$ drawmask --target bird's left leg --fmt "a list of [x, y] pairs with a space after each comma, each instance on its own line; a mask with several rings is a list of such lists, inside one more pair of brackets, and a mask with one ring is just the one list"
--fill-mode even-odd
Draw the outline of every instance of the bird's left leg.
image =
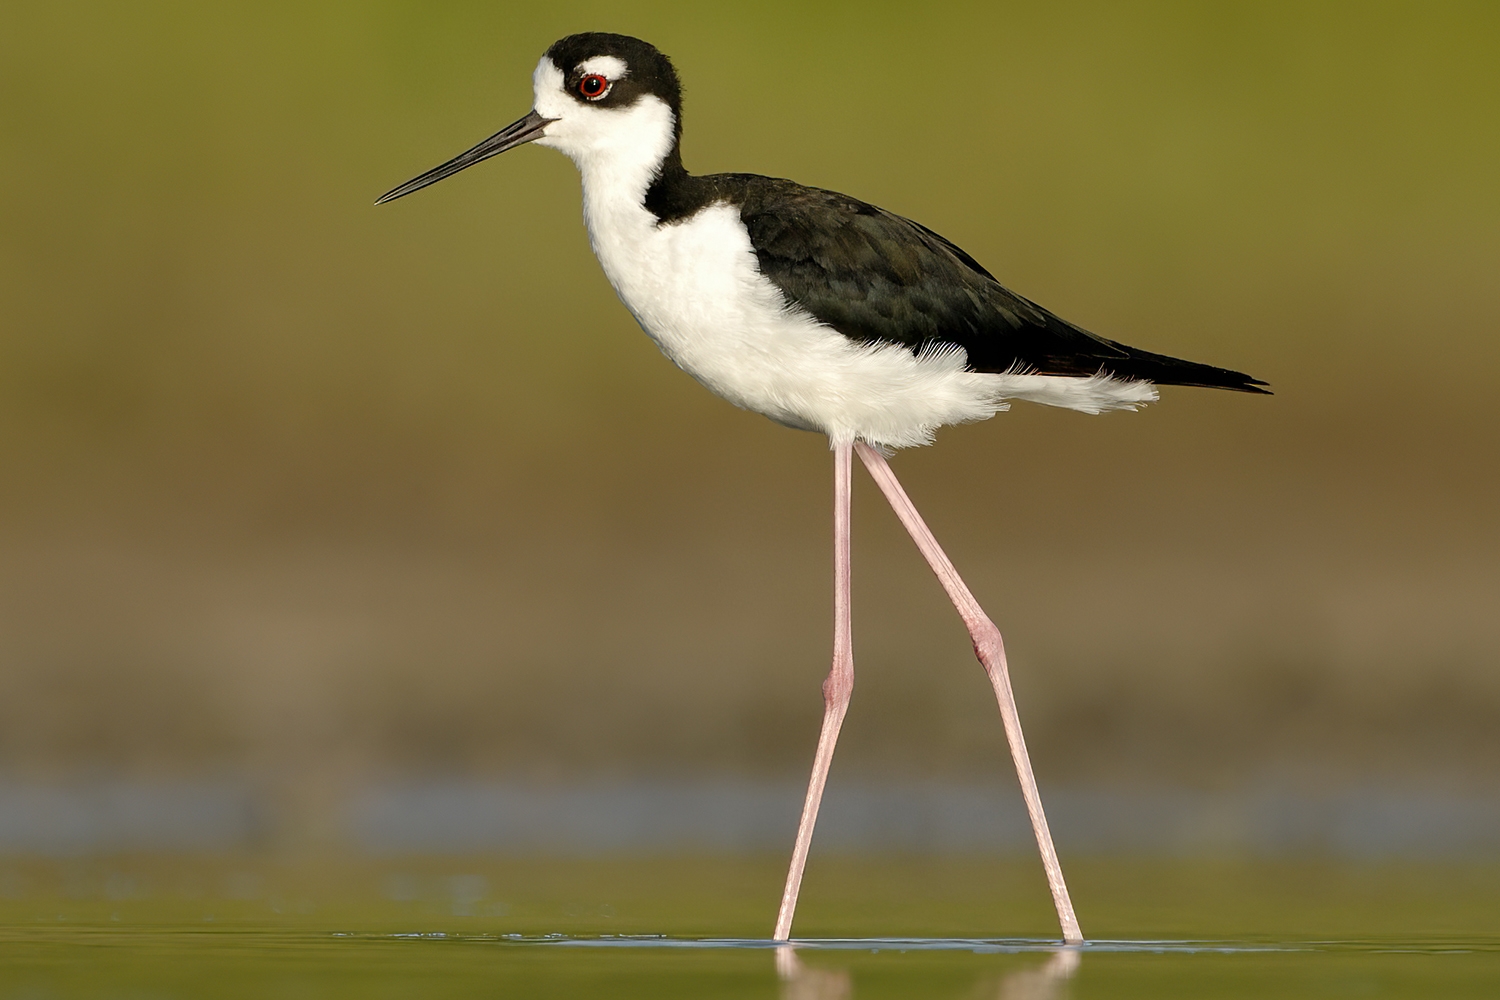
[[1084, 942], [1049, 829], [1027, 751], [1008, 674], [1008, 667], [1001, 634], [967, 587], [906, 494], [882, 454], [861, 441], [854, 446], [871, 475], [928, 562], [967, 627], [978, 659], [989, 677], [998, 702], [1002, 720], [1065, 941], [1071, 945]]
[[834, 444], [835, 470], [834, 538], [835, 560], [835, 615], [834, 644], [831, 670], [823, 685], [825, 714], [773, 937], [778, 941], [788, 940], [819, 807], [839, 732], [852, 694], [853, 672], [850, 584], [850, 509], [852, 486], [851, 444]]

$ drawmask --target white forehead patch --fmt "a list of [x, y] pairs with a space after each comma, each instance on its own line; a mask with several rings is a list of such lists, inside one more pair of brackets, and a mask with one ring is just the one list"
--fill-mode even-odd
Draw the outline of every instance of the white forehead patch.
[[545, 93], [561, 90], [564, 80], [563, 75], [550, 58], [544, 56], [539, 62], [534, 72], [533, 79], [535, 93], [539, 96]]
[[628, 71], [627, 63], [618, 57], [601, 55], [589, 59], [579, 64], [576, 68], [584, 74], [596, 74], [601, 75], [612, 82], [622, 79]]

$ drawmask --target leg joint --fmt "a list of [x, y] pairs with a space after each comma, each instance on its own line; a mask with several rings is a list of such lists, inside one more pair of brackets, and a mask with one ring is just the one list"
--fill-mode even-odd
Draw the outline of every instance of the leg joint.
[[831, 707], [848, 702], [852, 695], [854, 680], [852, 669], [842, 668], [836, 665], [822, 684], [822, 690], [826, 707]]

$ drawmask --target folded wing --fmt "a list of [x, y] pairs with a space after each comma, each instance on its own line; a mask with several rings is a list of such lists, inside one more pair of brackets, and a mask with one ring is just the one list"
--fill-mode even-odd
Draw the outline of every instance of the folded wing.
[[1091, 376], [1101, 372], [1160, 384], [1200, 386], [1264, 393], [1265, 383], [1234, 371], [1140, 350], [1092, 334], [1007, 289], [962, 249], [924, 226], [847, 196], [782, 180], [751, 175], [719, 175], [713, 179], [724, 194], [738, 203], [762, 272], [782, 289], [788, 300], [851, 339], [869, 343], [896, 343], [916, 351], [949, 344], [964, 348], [971, 371], [999, 373], [1021, 371], [1044, 375]]

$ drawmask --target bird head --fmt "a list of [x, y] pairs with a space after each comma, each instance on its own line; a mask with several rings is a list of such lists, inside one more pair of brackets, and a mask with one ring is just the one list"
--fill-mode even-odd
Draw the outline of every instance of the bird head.
[[395, 200], [517, 146], [532, 142], [559, 150], [584, 170], [599, 166], [623, 173], [655, 173], [676, 147], [680, 136], [681, 87], [671, 60], [647, 42], [628, 36], [608, 33], [584, 33], [565, 37], [548, 48], [533, 73], [534, 103], [530, 113], [456, 157], [385, 193], [376, 204]]

